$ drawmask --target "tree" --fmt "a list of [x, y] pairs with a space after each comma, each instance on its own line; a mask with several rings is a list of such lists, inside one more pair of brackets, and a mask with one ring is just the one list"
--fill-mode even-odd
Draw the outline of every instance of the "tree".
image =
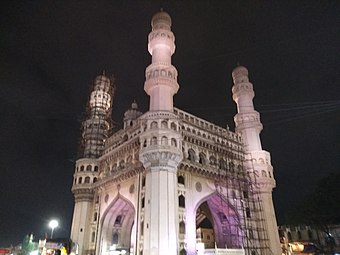
[[299, 225], [304, 224], [312, 226], [317, 229], [325, 233], [327, 244], [330, 251], [334, 251], [334, 239], [330, 232], [331, 226], [336, 224], [340, 224], [340, 191], [339, 187], [340, 179], [340, 174], [330, 174], [330, 175], [318, 181], [317, 185], [314, 191], [307, 196], [290, 214], [290, 218], [288, 220], [290, 224]]

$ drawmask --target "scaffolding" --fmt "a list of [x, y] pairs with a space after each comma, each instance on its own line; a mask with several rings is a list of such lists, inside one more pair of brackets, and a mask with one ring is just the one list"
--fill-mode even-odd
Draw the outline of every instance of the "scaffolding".
[[112, 134], [113, 122], [111, 117], [113, 97], [115, 88], [113, 76], [107, 77], [103, 71], [103, 74], [96, 77], [92, 84], [90, 86], [91, 93], [86, 108], [86, 119], [82, 123], [81, 129], [82, 133], [79, 152], [79, 157], [90, 158], [97, 158], [101, 156], [103, 152], [106, 139]]
[[[223, 129], [182, 111], [177, 110], [177, 114], [182, 118], [184, 124], [182, 127], [183, 143], [186, 148], [190, 148], [187, 153], [184, 150], [184, 158], [181, 171], [186, 171], [184, 165], [188, 168], [195, 169], [198, 174], [210, 179], [215, 183], [216, 195], [213, 201], [208, 202], [209, 210], [214, 212], [203, 212], [208, 207], [204, 206], [198, 208], [196, 218], [200, 220], [210, 214], [215, 216], [210, 216], [214, 222], [211, 222], [215, 235], [215, 249], [211, 249], [211, 252], [215, 250], [215, 254], [229, 254], [228, 251], [234, 251], [238, 250], [247, 255], [272, 255], [269, 244], [269, 240], [265, 226], [265, 219], [263, 210], [260, 185], [257, 182], [251, 160], [248, 160], [249, 155], [244, 152], [243, 145], [240, 137], [227, 129]], [[195, 159], [194, 153], [189, 151], [196, 147], [196, 155], [200, 155], [203, 150], [213, 156], [208, 159]]]

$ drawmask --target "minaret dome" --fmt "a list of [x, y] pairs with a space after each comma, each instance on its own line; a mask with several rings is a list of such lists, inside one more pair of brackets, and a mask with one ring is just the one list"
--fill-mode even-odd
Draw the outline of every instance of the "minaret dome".
[[232, 72], [232, 76], [234, 83], [235, 84], [245, 82], [249, 82], [248, 73], [248, 69], [246, 67], [242, 66], [237, 66]]
[[160, 12], [156, 13], [153, 17], [151, 21], [151, 25], [153, 30], [158, 28], [170, 30], [170, 28], [172, 24], [171, 18], [169, 14], [168, 13], [161, 10]]

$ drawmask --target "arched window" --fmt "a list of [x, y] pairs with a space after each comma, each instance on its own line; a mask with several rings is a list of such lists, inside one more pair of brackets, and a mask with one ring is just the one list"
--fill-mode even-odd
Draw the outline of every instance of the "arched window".
[[151, 145], [157, 145], [157, 137], [152, 137], [151, 140]]
[[173, 121], [171, 124], [171, 129], [175, 130], [176, 131], [177, 130], [177, 126]]
[[166, 136], [163, 136], [161, 140], [161, 144], [164, 145], [168, 145], [168, 140]]
[[185, 224], [182, 220], [179, 224], [179, 233], [181, 234], [185, 234]]
[[290, 243], [293, 239], [292, 238], [291, 232], [288, 232], [287, 236], [288, 234], [288, 241], [290, 241]]
[[219, 163], [218, 165], [219, 169], [224, 169], [225, 163], [226, 162], [222, 159], [221, 160], [220, 158]]
[[91, 165], [87, 165], [86, 170], [87, 171], [91, 171], [92, 170], [92, 166]]
[[117, 216], [114, 223], [115, 226], [118, 225], [120, 226], [122, 222], [121, 223], [122, 219], [122, 215], [117, 215]]
[[195, 151], [193, 149], [189, 149], [188, 152], [188, 160], [194, 162], [195, 162]]
[[232, 197], [235, 201], [236, 199], [236, 194], [234, 190], [230, 193], [232, 193]]
[[313, 240], [313, 233], [309, 228], [308, 232], [308, 236], [310, 241]]
[[145, 177], [143, 177], [142, 180], [142, 187], [145, 187]]
[[252, 229], [249, 229], [249, 238], [252, 239], [254, 238], [254, 235]]
[[229, 164], [229, 170], [230, 172], [234, 172], [235, 168], [234, 164], [231, 162]]
[[128, 139], [128, 135], [125, 134], [123, 137], [123, 141], [127, 141]]
[[144, 148], [147, 147], [147, 140], [144, 140], [143, 145]]
[[141, 208], [144, 208], [145, 206], [145, 198], [143, 197], [141, 201]]
[[203, 165], [206, 165], [206, 157], [204, 153], [200, 153], [199, 156], [199, 163]]
[[161, 124], [161, 128], [167, 128], [168, 123], [166, 122], [168, 121], [162, 121]]
[[185, 208], [185, 197], [182, 195], [180, 195], [179, 198], [179, 207], [184, 208]]
[[84, 183], [90, 183], [90, 177], [88, 175], [86, 178], [85, 176], [85, 180]]
[[179, 175], [178, 178], [178, 182], [179, 184], [183, 184], [184, 185], [185, 184], [185, 180], [183, 176], [181, 175]]
[[144, 221], [142, 221], [140, 227], [141, 236], [143, 236], [144, 232]]
[[119, 163], [119, 169], [124, 169], [125, 168], [125, 164], [124, 160], [121, 160]]
[[216, 164], [217, 166], [217, 161], [215, 157], [213, 156], [212, 155], [209, 159], [211, 165], [215, 166]]
[[80, 168], [80, 171], [84, 171], [84, 167], [83, 164]]
[[92, 232], [91, 241], [92, 243], [95, 242], [95, 232]]
[[97, 221], [98, 213], [96, 211], [94, 214], [93, 220], [96, 221]]
[[93, 183], [97, 182], [97, 177], [94, 177], [93, 179]]
[[78, 184], [81, 184], [82, 182], [82, 177], [79, 177], [78, 182]]
[[187, 253], [185, 249], [184, 248], [180, 250], [180, 255], [187, 255]]
[[112, 244], [118, 244], [118, 233], [114, 233], [112, 237]]
[[151, 129], [154, 129], [158, 127], [156, 126], [158, 126], [156, 121], [153, 121], [151, 124]]
[[302, 238], [301, 232], [299, 231], [297, 231], [298, 239], [299, 240], [303, 239]]
[[171, 146], [177, 147], [177, 142], [175, 138], [171, 138]]
[[98, 172], [98, 166], [95, 166], [94, 169], [95, 172]]
[[248, 206], [246, 209], [246, 214], [247, 218], [251, 218], [250, 208]]

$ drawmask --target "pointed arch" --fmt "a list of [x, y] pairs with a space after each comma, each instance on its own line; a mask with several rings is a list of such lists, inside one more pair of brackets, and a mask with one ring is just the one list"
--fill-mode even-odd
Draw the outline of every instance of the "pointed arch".
[[98, 245], [103, 245], [107, 247], [111, 246], [113, 244], [117, 244], [117, 246], [124, 248], [128, 248], [133, 240], [131, 236], [134, 223], [135, 211], [136, 211], [132, 203], [126, 198], [119, 194], [117, 195], [106, 209], [100, 219], [100, 239], [98, 239], [101, 243]]
[[202, 198], [195, 206], [196, 218], [196, 227], [206, 220], [211, 223], [214, 234], [215, 241], [218, 248], [222, 248], [226, 247], [233, 248], [238, 248], [242, 247], [244, 234], [242, 229], [240, 227], [240, 212], [228, 201], [226, 197], [217, 192], [214, 192]]

